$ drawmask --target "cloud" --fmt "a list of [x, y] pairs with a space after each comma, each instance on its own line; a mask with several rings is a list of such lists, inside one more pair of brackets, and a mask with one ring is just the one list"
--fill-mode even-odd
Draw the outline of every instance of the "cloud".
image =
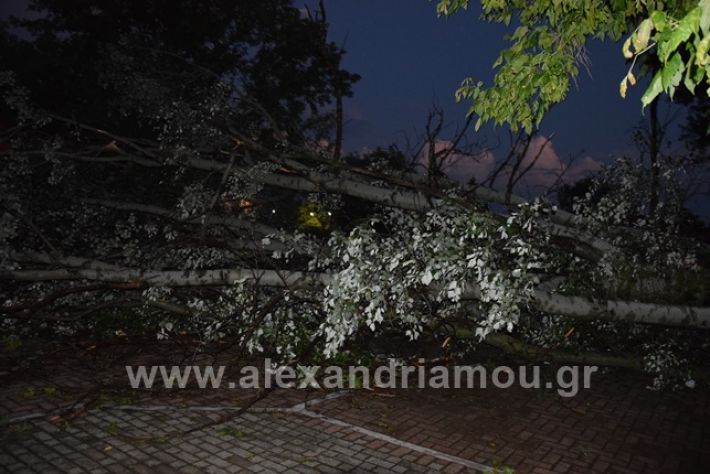
[[570, 165], [564, 178], [566, 183], [573, 183], [591, 175], [599, 171], [603, 166], [601, 162], [594, 160], [591, 156], [586, 156], [582, 158], [574, 161]]
[[[495, 163], [495, 157], [490, 151], [484, 151], [473, 154], [466, 154], [454, 151], [448, 157], [443, 167], [443, 171], [449, 178], [462, 183], [468, 183], [473, 177], [477, 183], [485, 180], [493, 171]], [[420, 172], [426, 171], [427, 161], [427, 157], [429, 153], [429, 146], [427, 143], [423, 148], [418, 158]], [[434, 151], [437, 153], [453, 148], [453, 142], [446, 140], [440, 140], [434, 143]]]
[[[518, 181], [515, 192], [525, 195], [535, 195], [546, 191], [553, 186], [560, 183], [573, 183], [600, 170], [603, 165], [588, 155], [574, 160], [569, 163], [562, 160], [557, 152], [551, 139], [543, 136], [535, 136], [532, 140], [518, 171], [524, 170], [530, 167], [529, 171]], [[509, 167], [501, 173], [501, 177], [497, 179], [495, 184], [497, 188], [503, 188], [507, 183], [513, 168]]]
[[[550, 139], [542, 136], [535, 136], [531, 141], [523, 160], [516, 173], [517, 174], [529, 169], [518, 183], [517, 187], [518, 193], [522, 190], [534, 193], [544, 191], [554, 185], [565, 170], [565, 165], [559, 157]], [[513, 170], [511, 165], [503, 171], [495, 184], [498, 187], [505, 187]]]
[[[527, 173], [518, 181], [514, 192], [525, 195], [538, 194], [545, 191], [560, 181], [567, 183], [573, 183], [601, 169], [602, 164], [589, 156], [574, 160], [570, 164], [561, 160], [550, 139], [540, 136], [535, 136], [532, 141], [519, 167], [517, 172], [528, 169]], [[446, 175], [455, 180], [464, 183], [469, 182], [473, 177], [478, 184], [490, 178], [496, 168], [500, 163], [490, 151], [484, 151], [477, 154], [469, 155], [453, 152], [448, 157], [443, 170]], [[497, 189], [504, 189], [512, 172], [512, 166], [508, 165], [498, 175], [493, 187]], [[449, 149], [453, 146], [452, 142], [447, 140], [440, 140], [435, 143], [435, 151], [440, 152]], [[422, 171], [425, 170], [429, 147], [425, 146], [419, 157]]]

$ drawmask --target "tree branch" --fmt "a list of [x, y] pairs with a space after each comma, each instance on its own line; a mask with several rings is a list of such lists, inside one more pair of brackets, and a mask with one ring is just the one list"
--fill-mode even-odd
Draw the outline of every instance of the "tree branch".
[[[0, 271], [0, 280], [35, 281], [83, 280], [109, 282], [127, 282], [149, 286], [182, 287], [190, 286], [231, 285], [239, 281], [247, 281], [260, 286], [311, 288], [330, 284], [333, 278], [331, 274], [294, 271], [283, 271], [260, 269], [171, 270], [162, 271], [137, 269], [127, 269], [110, 270], [98, 268], [75, 268], [47, 270], [40, 269], [28, 270], [10, 270]], [[611, 300], [593, 300], [585, 297], [561, 295], [541, 290], [534, 290], [531, 305], [543, 312], [582, 319], [601, 319], [661, 325], [703, 328], [710, 328], [710, 307], [698, 307]], [[474, 285], [470, 285], [463, 295], [465, 299], [480, 299], [480, 290]], [[436, 287], [429, 287], [434, 292]]]

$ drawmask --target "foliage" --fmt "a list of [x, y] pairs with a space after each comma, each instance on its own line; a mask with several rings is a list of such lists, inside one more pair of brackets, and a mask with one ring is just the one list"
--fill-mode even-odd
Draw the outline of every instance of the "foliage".
[[[289, 0], [262, 1], [257, 9], [250, 1], [196, 0], [175, 3], [164, 0], [137, 2], [34, 0], [29, 5], [41, 15], [13, 20], [10, 25], [28, 32], [30, 37], [3, 34], [0, 58], [4, 68], [13, 70], [18, 79], [33, 91], [33, 101], [43, 108], [82, 118], [85, 122], [134, 135], [151, 133], [164, 124], [145, 121], [153, 116], [182, 118], [181, 128], [163, 132], [194, 129], [195, 109], [189, 105], [201, 103], [208, 110], [225, 90], [218, 85], [224, 80], [238, 84], [242, 93], [265, 109], [282, 126], [301, 124], [306, 115], [315, 126], [320, 108], [329, 103], [335, 93], [336, 81], [345, 97], [352, 94], [351, 86], [359, 77], [344, 70], [333, 70], [332, 65], [338, 63], [345, 51], [325, 39], [326, 25], [305, 19]], [[253, 126], [266, 126], [253, 106], [240, 111], [233, 110], [240, 121], [251, 121]], [[304, 132], [291, 126], [292, 140]]]
[[[641, 100], [644, 107], [648, 105], [662, 92], [667, 94], [672, 98], [676, 90], [681, 84], [693, 95], [697, 86], [706, 85], [705, 93], [710, 93], [710, 56], [708, 52], [710, 45], [710, 0], [700, 0], [693, 9], [692, 2], [681, 2], [681, 5], [668, 7], [653, 6], [649, 9], [647, 18], [642, 21], [638, 27], [624, 43], [623, 52], [626, 58], [635, 58], [656, 46], [656, 56], [660, 63], [660, 69], [655, 74]], [[633, 72], [629, 71], [621, 86], [622, 97], [624, 94], [627, 80], [633, 84], [634, 80]]]
[[[567, 215], [545, 200], [528, 201], [478, 186], [469, 187], [414, 174], [402, 154], [393, 148], [339, 161], [315, 145], [324, 129], [312, 120], [327, 113], [334, 94], [332, 70], [323, 63], [323, 26], [304, 18], [287, 2], [239, 3], [196, 2], [190, 8], [211, 8], [217, 23], [184, 38], [174, 30], [181, 24], [163, 8], [153, 20], [144, 18], [139, 7], [111, 4], [128, 26], [116, 35], [96, 29], [92, 19], [104, 10], [71, 10], [64, 1], [36, 3], [57, 10], [46, 21], [32, 20], [25, 24], [37, 37], [8, 39], [3, 53], [14, 70], [0, 74], [3, 101], [15, 120], [0, 170], [0, 290], [3, 331], [20, 337], [147, 333], [161, 341], [188, 336], [204, 343], [228, 340], [246, 353], [257, 353], [290, 362], [306, 353], [327, 358], [359, 353], [351, 347], [361, 340], [400, 334], [412, 339], [465, 325], [480, 342], [498, 331], [549, 347], [567, 331], [565, 317], [596, 321], [579, 327], [580, 338], [571, 338], [568, 350], [637, 351], [657, 375], [668, 369], [685, 375], [690, 345], [678, 344], [682, 330], [659, 330], [640, 348], [637, 339], [651, 331], [637, 321], [660, 323], [641, 314], [615, 315], [604, 303], [622, 297], [622, 307], [682, 315], [661, 323], [691, 326], [707, 324], [707, 308], [675, 307], [674, 290], [700, 278], [693, 247], [678, 235], [679, 180], [672, 162], [660, 168], [658, 206], [647, 206], [652, 186], [643, 170], [622, 160], [603, 172]], [[68, 96], [52, 96], [52, 87], [28, 69], [30, 63], [46, 73], [59, 61], [67, 61], [57, 88]], [[629, 288], [652, 274], [666, 291]], [[245, 29], [221, 16], [244, 12]], [[217, 53], [203, 42], [235, 45]], [[57, 54], [49, 61], [40, 54], [45, 47]], [[503, 212], [494, 212], [488, 201], [504, 205]], [[291, 34], [309, 41], [294, 46]], [[38, 63], [18, 61], [22, 54]], [[74, 86], [88, 89], [84, 97]]]
[[[381, 325], [403, 332], [411, 339], [416, 339], [431, 321], [453, 319], [469, 312], [476, 324], [478, 337], [483, 338], [490, 332], [513, 329], [526, 303], [535, 280], [534, 272], [544, 266], [545, 254], [529, 246], [527, 239], [509, 238], [508, 233], [520, 234], [519, 227], [531, 236], [534, 232], [532, 219], [519, 216], [512, 217], [505, 223], [497, 223], [471, 213], [463, 213], [455, 209], [440, 208], [429, 212], [424, 216], [397, 211], [387, 212], [381, 217], [353, 230], [349, 235], [334, 235], [329, 242], [330, 255], [312, 263], [317, 269], [335, 271], [332, 284], [326, 289], [324, 303], [328, 316], [322, 327], [326, 342], [326, 353], [334, 354], [346, 340], [363, 327], [374, 331]], [[472, 285], [480, 295], [478, 304], [466, 303], [465, 295]], [[426, 288], [434, 289], [430, 296], [426, 296]]]
[[[550, 107], [564, 100], [581, 67], [589, 66], [584, 46], [591, 38], [617, 40], [628, 34], [623, 47], [623, 56], [633, 60], [630, 70], [621, 83], [620, 92], [624, 97], [629, 84], [634, 85], [637, 81], [633, 68], [638, 56], [654, 54], [661, 66], [641, 99], [644, 107], [662, 92], [672, 96], [680, 86], [694, 93], [699, 86], [709, 87], [710, 65], [708, 53], [710, 20], [710, 1], [680, 0], [670, 2], [642, 1], [638, 2], [593, 0], [583, 2], [551, 0], [530, 2], [523, 0], [481, 0], [482, 19], [515, 26], [513, 33], [506, 38], [513, 44], [500, 54], [493, 66], [496, 70], [494, 83], [487, 88], [483, 82], [467, 78], [457, 92], [457, 99], [471, 99], [470, 113], [478, 116], [477, 127], [490, 120], [497, 124], [508, 123], [514, 131], [521, 128], [529, 132], [539, 124]], [[469, 0], [439, 0], [437, 7], [438, 15], [450, 15], [469, 6]]]
[[[662, 195], [659, 206], [651, 210], [648, 199], [654, 185], [643, 166], [629, 159], [618, 159], [579, 187], [583, 192], [574, 197], [572, 207], [577, 217], [592, 232], [613, 241], [618, 251], [599, 262], [594, 268], [589, 268], [586, 262], [571, 261], [571, 269], [576, 269], [582, 277], [567, 279], [562, 290], [575, 293], [583, 288], [603, 298], [634, 298], [652, 291], [665, 300], [681, 304], [694, 300], [699, 304], [708, 304], [704, 295], [708, 288], [694, 288], [694, 282], [704, 278], [696, 256], [697, 248], [691, 241], [683, 241], [681, 232], [683, 201], [681, 194], [684, 170], [680, 164], [670, 159], [659, 162]], [[544, 325], [526, 319], [520, 328], [524, 338], [539, 347], [563, 347], [576, 351], [602, 352], [609, 350], [643, 355], [643, 369], [654, 376], [653, 388], [672, 385], [681, 385], [692, 382], [691, 359], [699, 360], [689, 349], [693, 336], [682, 330], [610, 323], [601, 320], [581, 324], [568, 318], [543, 316]]]

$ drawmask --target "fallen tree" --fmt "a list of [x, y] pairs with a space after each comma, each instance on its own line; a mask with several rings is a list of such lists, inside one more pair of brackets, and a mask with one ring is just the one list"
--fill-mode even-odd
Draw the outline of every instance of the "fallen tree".
[[[248, 282], [257, 286], [291, 289], [315, 289], [333, 284], [333, 274], [311, 272], [270, 270], [255, 268], [232, 268], [188, 271], [182, 270], [163, 271], [121, 268], [97, 261], [89, 261], [75, 256], [54, 260], [48, 255], [37, 255], [26, 258], [17, 258], [26, 262], [44, 263], [53, 266], [67, 265], [70, 268], [0, 271], [0, 280], [13, 281], [87, 281], [111, 283], [126, 283], [125, 289], [133, 290], [153, 287], [172, 288], [206, 286], [228, 286], [238, 282]], [[577, 296], [566, 296], [534, 288], [531, 295], [531, 306], [540, 311], [580, 319], [604, 319], [638, 323], [710, 329], [710, 307], [699, 307], [610, 300], [598, 300]], [[477, 300], [481, 298], [481, 290], [476, 284], [467, 284], [461, 296], [461, 300]], [[445, 287], [429, 289], [434, 293], [445, 291]], [[5, 308], [5, 312], [12, 312], [10, 308]]]
[[[161, 338], [188, 331], [208, 340], [231, 338], [250, 350], [270, 351], [287, 357], [318, 340], [320, 353], [328, 357], [348, 349], [359, 334], [379, 335], [396, 330], [416, 340], [431, 323], [468, 319], [477, 340], [493, 341], [529, 355], [559, 337], [559, 329], [572, 324], [579, 328], [569, 342], [577, 344], [579, 353], [634, 352], [654, 374], [670, 367], [685, 376], [686, 355], [661, 360], [660, 355], [690, 353], [683, 345], [691, 328], [701, 340], [710, 324], [707, 270], [695, 257], [695, 244], [679, 238], [677, 217], [681, 208], [672, 171], [659, 174], [664, 180], [658, 206], [648, 210], [648, 185], [628, 162], [619, 162], [600, 175], [597, 186], [609, 190], [579, 199], [574, 212], [562, 211], [546, 200], [530, 200], [482, 186], [457, 184], [441, 176], [421, 176], [410, 166], [375, 160], [374, 155], [334, 160], [339, 153], [321, 144], [322, 130], [313, 125], [330, 96], [311, 103], [309, 83], [297, 91], [277, 91], [284, 100], [262, 104], [265, 94], [255, 82], [234, 80], [231, 69], [216, 73], [171, 50], [146, 53], [142, 39], [128, 36], [103, 45], [114, 53], [103, 72], [115, 95], [114, 100], [88, 112], [49, 109], [52, 104], [33, 97], [42, 91], [24, 88], [16, 73], [3, 73], [3, 97], [18, 123], [1, 137], [11, 145], [1, 154], [5, 165], [0, 170], [0, 269], [3, 327], [24, 336], [41, 326], [63, 334], [94, 330], [107, 318], [115, 330], [127, 324]], [[637, 281], [662, 281], [662, 291], [639, 292]], [[164, 81], [169, 75], [190, 76], [192, 88]], [[310, 28], [291, 18], [295, 12], [287, 9], [289, 28]], [[135, 83], [140, 85], [143, 102], [136, 100]], [[512, 334], [524, 345], [509, 344]]]

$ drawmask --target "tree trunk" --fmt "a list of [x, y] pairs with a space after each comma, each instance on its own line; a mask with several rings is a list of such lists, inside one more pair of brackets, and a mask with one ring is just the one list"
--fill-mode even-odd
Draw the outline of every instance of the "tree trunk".
[[[331, 284], [334, 275], [323, 273], [282, 271], [259, 269], [171, 270], [165, 271], [111, 267], [110, 265], [70, 257], [62, 263], [68, 266], [70, 258], [83, 263], [90, 268], [69, 268], [49, 270], [10, 270], [0, 271], [0, 280], [36, 281], [67, 280], [78, 280], [139, 283], [144, 287], [227, 286], [239, 281], [248, 281], [261, 286], [293, 288], [313, 287]], [[584, 320], [599, 319], [681, 327], [710, 328], [710, 307], [680, 306], [626, 301], [604, 300], [596, 301], [585, 297], [560, 295], [539, 289], [534, 291], [531, 304], [540, 311]], [[466, 299], [476, 300], [480, 298], [480, 292], [477, 286], [471, 284], [462, 296]], [[442, 289], [431, 286], [428, 290], [435, 291]]]
[[660, 141], [662, 138], [658, 120], [658, 97], [650, 103], [649, 119], [650, 123], [649, 138], [649, 153], [651, 180], [651, 185], [649, 205], [649, 214], [652, 215], [655, 213], [658, 203], [659, 181], [659, 165]]

